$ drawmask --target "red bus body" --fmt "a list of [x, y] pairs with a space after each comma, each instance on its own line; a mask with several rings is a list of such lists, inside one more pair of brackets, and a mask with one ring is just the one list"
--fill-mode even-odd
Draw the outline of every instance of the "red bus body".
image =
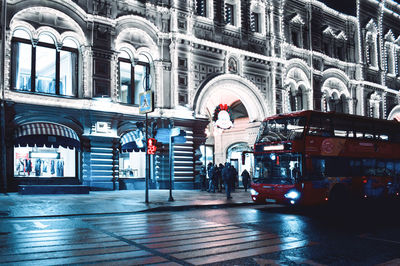
[[294, 113], [274, 116], [265, 119], [254, 147], [255, 168], [253, 172], [254, 178], [251, 191], [253, 201], [267, 203], [315, 205], [335, 200], [394, 197], [399, 196], [400, 156], [400, 122], [383, 120], [333, 112], [303, 111]]

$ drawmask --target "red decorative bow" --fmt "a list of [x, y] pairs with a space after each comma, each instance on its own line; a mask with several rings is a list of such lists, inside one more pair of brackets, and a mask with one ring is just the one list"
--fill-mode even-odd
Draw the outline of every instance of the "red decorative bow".
[[228, 110], [228, 108], [227, 104], [219, 104], [220, 110]]

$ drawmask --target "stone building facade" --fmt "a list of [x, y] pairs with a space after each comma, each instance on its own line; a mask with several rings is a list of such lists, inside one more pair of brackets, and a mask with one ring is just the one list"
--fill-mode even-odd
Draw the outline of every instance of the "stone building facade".
[[[198, 182], [196, 175], [207, 146], [212, 148], [212, 162], [217, 163], [238, 159], [232, 154], [251, 149], [261, 121], [270, 115], [308, 109], [342, 112], [386, 119], [400, 119], [400, 108], [398, 94], [400, 83], [400, 5], [390, 0], [355, 1], [357, 15], [346, 15], [326, 6], [323, 2], [304, 0], [192, 0], [185, 1], [157, 0], [148, 1], [133, 0], [3, 0], [2, 7], [1, 92], [2, 164], [2, 189], [12, 191], [20, 184], [44, 183], [56, 184], [76, 182], [88, 185], [93, 189], [143, 189], [145, 172], [150, 171], [151, 186], [155, 188], [168, 188], [168, 145], [163, 145], [160, 152], [150, 158], [150, 167], [146, 171], [145, 158], [140, 137], [141, 123], [145, 122], [145, 116], [139, 112], [139, 93], [150, 89], [154, 94], [154, 111], [148, 114], [148, 129], [151, 136], [160, 128], [179, 127], [187, 132], [186, 142], [174, 145], [174, 183], [176, 188], [195, 188]], [[218, 104], [227, 104], [230, 108], [235, 127], [226, 130], [216, 129], [213, 119]]]

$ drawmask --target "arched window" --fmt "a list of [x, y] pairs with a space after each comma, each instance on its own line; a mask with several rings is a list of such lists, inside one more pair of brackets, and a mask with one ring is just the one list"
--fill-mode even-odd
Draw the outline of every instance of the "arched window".
[[78, 50], [74, 42], [65, 40], [61, 47], [56, 48], [56, 45], [52, 35], [44, 33], [41, 34], [38, 40], [31, 40], [28, 34], [23, 30], [16, 30], [13, 35], [11, 47], [11, 70], [12, 74], [11, 79], [11, 86], [12, 90], [65, 96], [76, 96], [78, 84], [77, 72], [78, 64]]
[[395, 70], [394, 57], [394, 47], [392, 43], [386, 43], [386, 69], [388, 74], [395, 74], [394, 68]]
[[119, 68], [119, 87], [120, 91], [119, 98], [120, 102], [130, 104], [139, 105], [139, 94], [150, 88], [150, 66], [148, 58], [142, 55], [137, 59], [131, 59], [129, 54], [125, 51], [121, 51], [118, 62]]
[[369, 116], [372, 117], [377, 118], [381, 118], [381, 105], [382, 99], [381, 101], [382, 97], [375, 92], [371, 94], [369, 98]]
[[292, 111], [299, 111], [304, 109], [304, 98], [305, 96], [303, 95], [304, 91], [305, 90], [301, 88], [303, 87], [299, 87], [295, 89], [293, 89], [290, 91], [289, 92], [289, 102], [291, 110]]
[[366, 30], [367, 30], [365, 38], [365, 45], [366, 61], [367, 65], [374, 67], [378, 67], [377, 56], [377, 28], [373, 20], [371, 19], [366, 26]]
[[323, 93], [322, 106], [322, 110], [325, 111], [331, 111], [343, 113], [349, 113], [348, 106], [348, 101], [345, 94], [341, 94], [340, 95], [338, 91], [333, 91], [330, 96], [328, 93], [330, 92], [325, 92]]
[[305, 23], [299, 14], [294, 14], [290, 20], [289, 24], [290, 42], [293, 45], [300, 48], [303, 48], [303, 28], [305, 24]]

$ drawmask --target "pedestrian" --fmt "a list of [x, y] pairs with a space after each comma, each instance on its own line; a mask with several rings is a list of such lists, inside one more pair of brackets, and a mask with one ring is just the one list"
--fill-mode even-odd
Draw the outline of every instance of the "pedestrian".
[[248, 186], [250, 179], [250, 175], [249, 173], [245, 168], [241, 175], [242, 177], [242, 181], [245, 191], [247, 191]]
[[215, 192], [215, 170], [214, 166], [211, 165], [210, 169], [208, 170], [209, 182], [209, 187], [207, 191], [210, 192], [216, 193]]
[[207, 190], [207, 182], [206, 175], [207, 175], [205, 166], [202, 165], [200, 169], [200, 174], [199, 172], [200, 177], [201, 187], [201, 191], [203, 191]]
[[224, 166], [221, 162], [218, 167], [218, 177], [217, 175], [218, 179], [218, 192], [222, 192], [222, 191], [224, 184], [222, 178], [222, 170], [224, 167]]
[[208, 174], [210, 170], [211, 166], [212, 168], [212, 164], [210, 161], [207, 165], [206, 171], [208, 180], [206, 183], [207, 187], [208, 188], [206, 188], [208, 192], [209, 189], [209, 180], [211, 179], [209, 175]]
[[301, 174], [300, 169], [297, 162], [295, 163], [294, 164], [293, 169], [291, 171], [291, 175], [293, 182], [295, 182], [299, 179]]
[[232, 185], [232, 189], [231, 187], [232, 192], [235, 192], [235, 189], [238, 184], [238, 174], [234, 166], [232, 165], [230, 165], [231, 179]]
[[232, 198], [230, 192], [231, 194], [231, 188], [232, 180], [231, 175], [230, 164], [228, 163], [226, 163], [225, 166], [222, 171], [222, 178], [224, 183], [227, 199], [231, 199]]

